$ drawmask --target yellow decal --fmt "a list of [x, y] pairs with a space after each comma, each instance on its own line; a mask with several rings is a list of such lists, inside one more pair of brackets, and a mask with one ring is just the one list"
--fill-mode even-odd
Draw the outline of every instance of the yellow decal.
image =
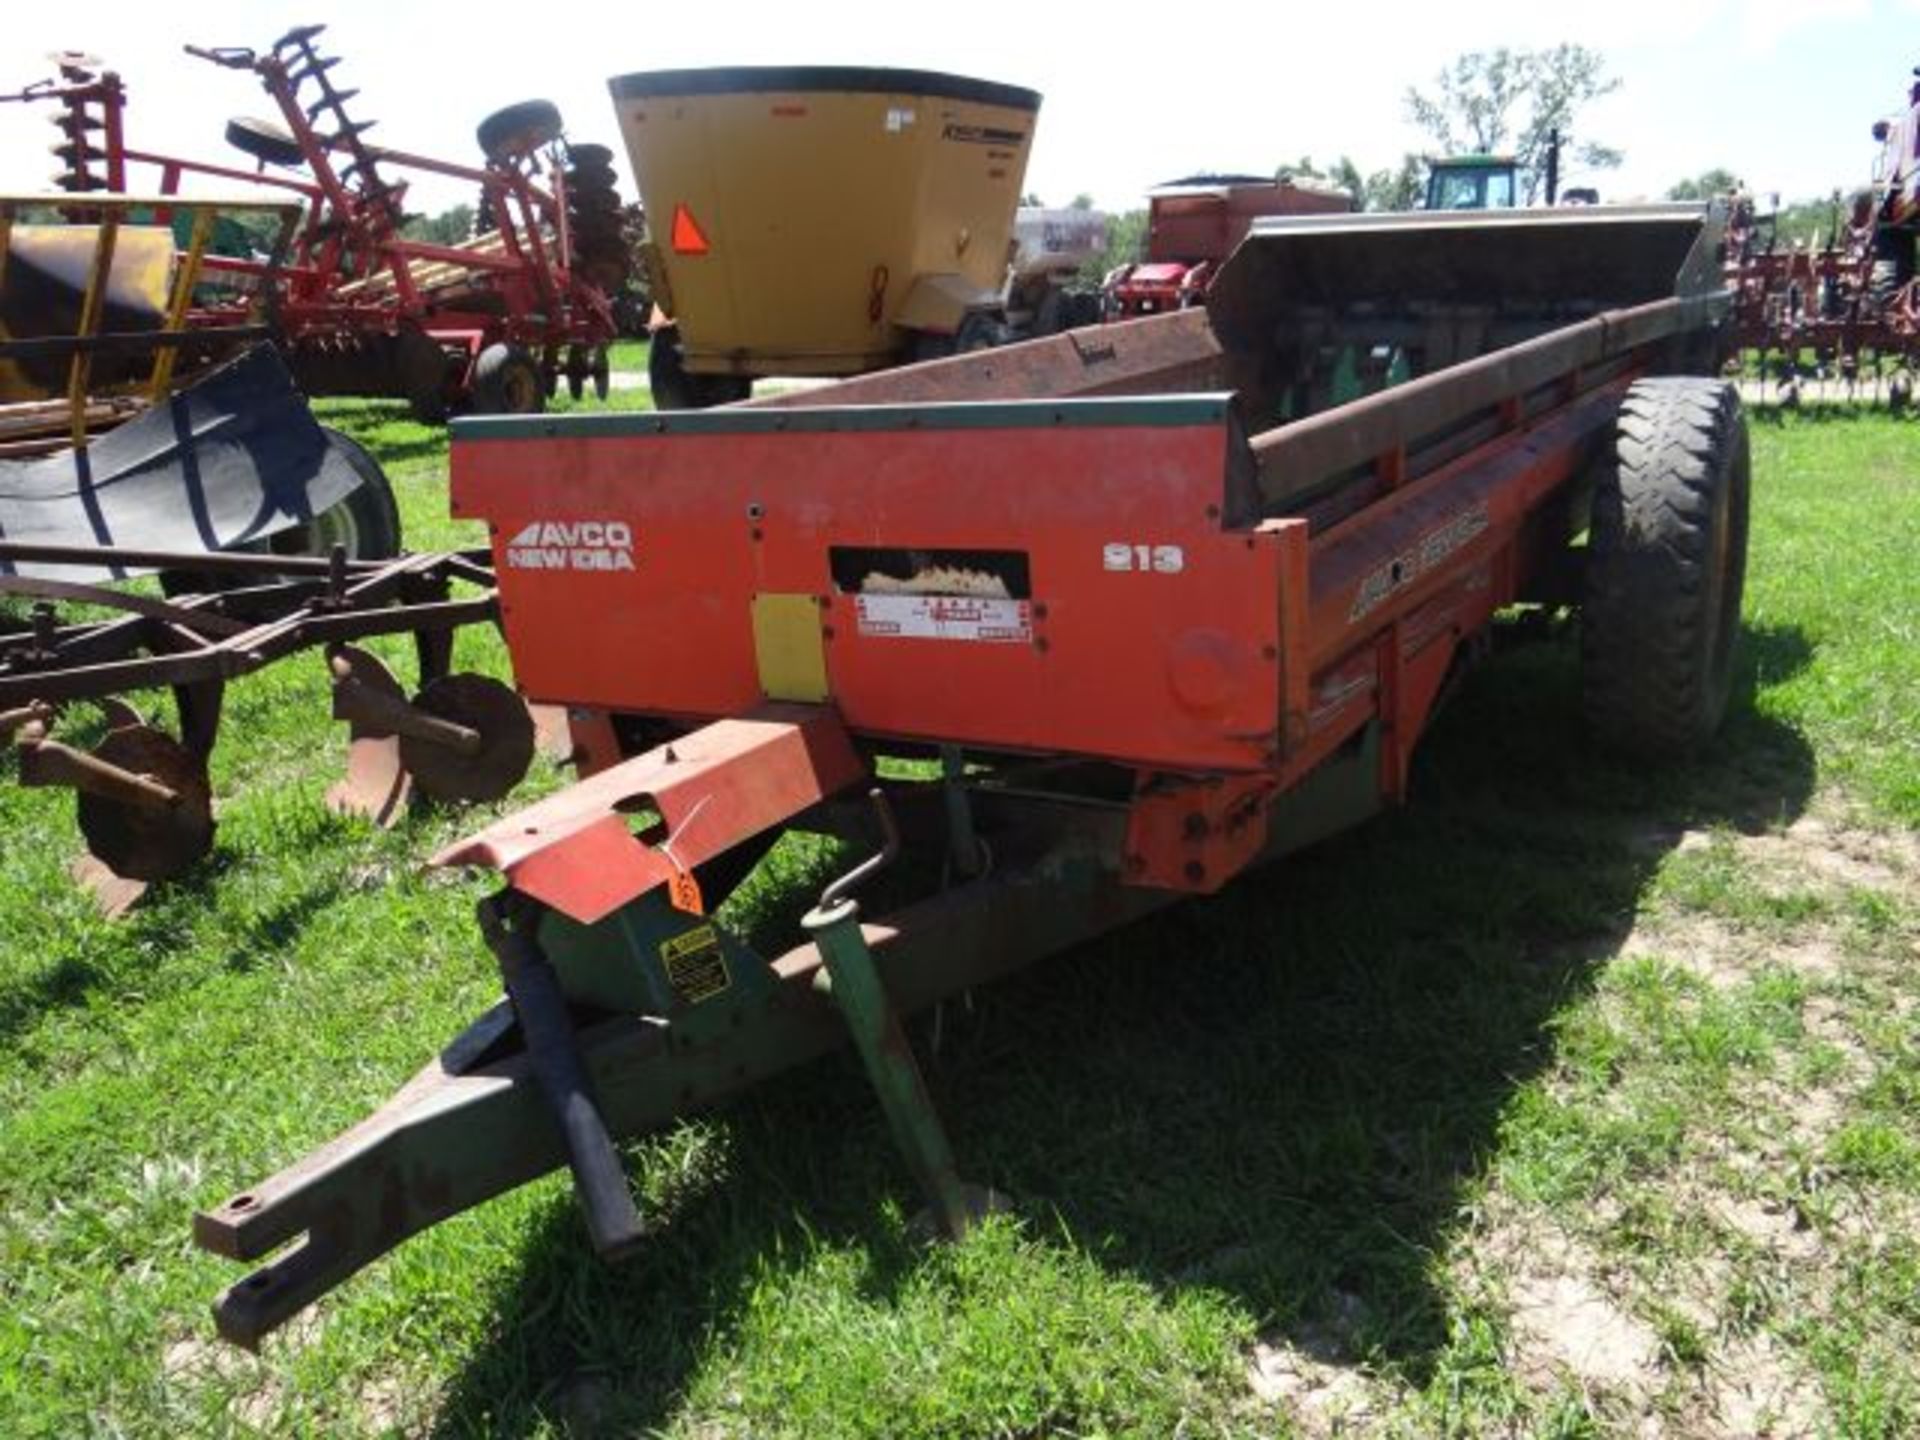
[[717, 931], [711, 924], [697, 927], [660, 943], [659, 954], [670, 985], [684, 1003], [694, 1004], [722, 993], [730, 987], [730, 978]]

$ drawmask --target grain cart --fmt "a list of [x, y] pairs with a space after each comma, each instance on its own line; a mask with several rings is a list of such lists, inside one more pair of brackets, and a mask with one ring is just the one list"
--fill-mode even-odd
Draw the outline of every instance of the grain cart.
[[[1208, 306], [858, 378], [768, 403], [686, 414], [467, 419], [453, 430], [452, 505], [491, 526], [506, 635], [525, 691], [568, 706], [589, 777], [443, 851], [436, 863], [498, 873], [479, 926], [501, 969], [507, 997], [362, 1124], [196, 1219], [199, 1245], [260, 1267], [217, 1302], [220, 1332], [249, 1345], [410, 1235], [563, 1164], [571, 1168], [594, 1245], [614, 1257], [645, 1241], [613, 1138], [655, 1130], [851, 1038], [938, 1225], [957, 1232], [976, 1208], [901, 1026], [911, 1011], [1233, 878], [1406, 796], [1412, 752], [1443, 695], [1487, 648], [1496, 612], [1518, 604], [1582, 606], [1587, 715], [1603, 740], [1660, 762], [1707, 742], [1727, 701], [1744, 568], [1749, 460], [1738, 397], [1711, 374], [1720, 357], [1719, 215], [1700, 206], [1479, 215], [1316, 217], [1260, 221], [1218, 279]], [[786, 828], [835, 833], [872, 853], [828, 886], [786, 954], [761, 954], [713, 914], [731, 887]], [[1415, 378], [1328, 409], [1328, 352], [1382, 345], [1407, 353]]]
[[660, 324], [655, 328], [648, 370], [657, 407], [689, 408], [741, 400], [757, 375], [844, 376], [1004, 340], [1008, 332], [1004, 299], [1014, 222], [1040, 100], [1032, 90], [935, 72], [839, 67], [662, 70], [614, 78], [609, 85], [654, 237], [643, 253]]
[[1163, 184], [1150, 191], [1145, 259], [1108, 272], [1102, 286], [1105, 314], [1111, 319], [1134, 318], [1203, 303], [1212, 279], [1258, 217], [1341, 212], [1354, 210], [1355, 200], [1344, 191], [1299, 182], [1289, 177], [1225, 174], [1197, 174]]

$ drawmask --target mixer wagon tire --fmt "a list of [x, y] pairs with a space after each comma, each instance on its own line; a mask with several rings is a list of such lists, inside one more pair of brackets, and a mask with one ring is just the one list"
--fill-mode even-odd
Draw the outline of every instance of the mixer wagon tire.
[[744, 376], [697, 374], [686, 370], [676, 324], [659, 327], [651, 336], [648, 359], [649, 386], [656, 410], [702, 409], [744, 400], [751, 394], [752, 380]]
[[563, 132], [561, 112], [549, 101], [536, 99], [508, 106], [486, 117], [476, 129], [476, 138], [480, 149], [491, 161], [502, 161], [523, 156], [550, 143]]
[[529, 414], [541, 412], [545, 407], [546, 389], [537, 364], [531, 354], [517, 345], [495, 344], [485, 348], [476, 361], [472, 390], [472, 408], [479, 414]]
[[266, 163], [284, 167], [297, 167], [305, 164], [305, 154], [295, 137], [281, 126], [271, 121], [250, 117], [234, 117], [228, 121], [225, 132], [227, 142], [251, 157]]
[[1611, 457], [1596, 482], [1589, 536], [1581, 633], [1584, 708], [1590, 727], [1604, 744], [1641, 760], [1676, 761], [1705, 743], [1720, 726], [1731, 687], [1747, 549], [1750, 472], [1749, 438], [1736, 390], [1726, 382], [1690, 376], [1637, 381], [1620, 406]]

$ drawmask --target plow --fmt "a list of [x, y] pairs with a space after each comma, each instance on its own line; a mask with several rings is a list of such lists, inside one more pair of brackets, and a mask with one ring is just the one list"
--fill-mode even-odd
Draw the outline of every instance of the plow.
[[[936, 1231], [957, 1235], [993, 1199], [954, 1151], [916, 1054], [909, 1017], [1027, 963], [1221, 887], [1407, 797], [1419, 736], [1518, 607], [1580, 612], [1586, 719], [1605, 743], [1665, 764], [1709, 742], [1727, 701], [1744, 570], [1749, 461], [1738, 396], [1717, 375], [1731, 338], [1719, 208], [1668, 206], [1470, 216], [1328, 216], [1258, 220], [1198, 308], [913, 365], [755, 404], [679, 413], [456, 420], [451, 455], [453, 512], [489, 524], [501, 622], [524, 694], [567, 709], [579, 781], [446, 848], [433, 863], [496, 876], [474, 939], [498, 966], [503, 996], [365, 1121], [194, 1219], [200, 1247], [254, 1267], [215, 1302], [219, 1333], [250, 1347], [413, 1235], [556, 1168], [569, 1170], [592, 1248], [614, 1261], [648, 1242], [618, 1148], [838, 1046], [851, 1044]], [[784, 833], [835, 836], [848, 860], [783, 951], [758, 948], [726, 921], [724, 903]], [[1335, 377], [1384, 346], [1411, 378], [1346, 399]]]
[[[213, 847], [215, 824], [209, 769], [228, 683], [296, 654], [321, 649], [330, 668], [334, 716], [351, 727], [345, 773], [327, 796], [331, 808], [387, 826], [396, 822], [413, 794], [445, 802], [497, 800], [525, 776], [536, 750], [536, 719], [510, 687], [486, 676], [450, 672], [454, 632], [461, 626], [497, 620], [497, 601], [485, 555], [425, 554], [378, 562], [349, 562], [343, 547], [322, 558], [0, 542], [0, 598], [30, 605], [23, 623], [0, 618], [0, 741], [13, 741], [22, 786], [71, 789], [86, 850], [74, 872], [110, 916], [124, 912], [152, 885], [188, 874]], [[124, 577], [150, 572], [191, 575], [206, 591], [162, 597], [65, 577], [97, 574]], [[412, 698], [364, 641], [397, 634], [412, 637], [419, 686]], [[175, 728], [155, 724], [122, 696], [161, 688], [172, 693]], [[97, 740], [84, 748], [61, 737], [67, 725]]]

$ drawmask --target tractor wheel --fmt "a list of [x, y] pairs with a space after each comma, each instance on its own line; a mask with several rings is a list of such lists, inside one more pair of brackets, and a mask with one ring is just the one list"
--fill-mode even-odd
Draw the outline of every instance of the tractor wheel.
[[280, 125], [272, 121], [250, 117], [234, 117], [226, 124], [225, 137], [228, 143], [253, 158], [268, 164], [290, 168], [302, 166], [305, 162], [305, 154], [295, 137]]
[[1750, 463], [1746, 422], [1733, 384], [1709, 379], [1672, 377], [1638, 381], [1621, 404], [1611, 460], [1595, 486], [1588, 548], [1582, 628], [1583, 701], [1588, 722], [1603, 743], [1645, 760], [1673, 761], [1709, 740], [1723, 717], [1730, 689], [1747, 551]]
[[563, 129], [561, 114], [556, 106], [545, 100], [531, 100], [509, 106], [486, 117], [477, 128], [476, 136], [479, 147], [490, 161], [501, 162], [522, 157], [550, 143], [560, 135]]
[[1892, 232], [1883, 232], [1876, 240], [1874, 257], [1868, 281], [1868, 299], [1873, 315], [1890, 316], [1902, 289], [1914, 277], [1914, 236]]
[[520, 346], [496, 343], [485, 348], [476, 361], [472, 390], [472, 408], [478, 414], [534, 414], [543, 411], [545, 400], [544, 387], [537, 364], [529, 353]]

